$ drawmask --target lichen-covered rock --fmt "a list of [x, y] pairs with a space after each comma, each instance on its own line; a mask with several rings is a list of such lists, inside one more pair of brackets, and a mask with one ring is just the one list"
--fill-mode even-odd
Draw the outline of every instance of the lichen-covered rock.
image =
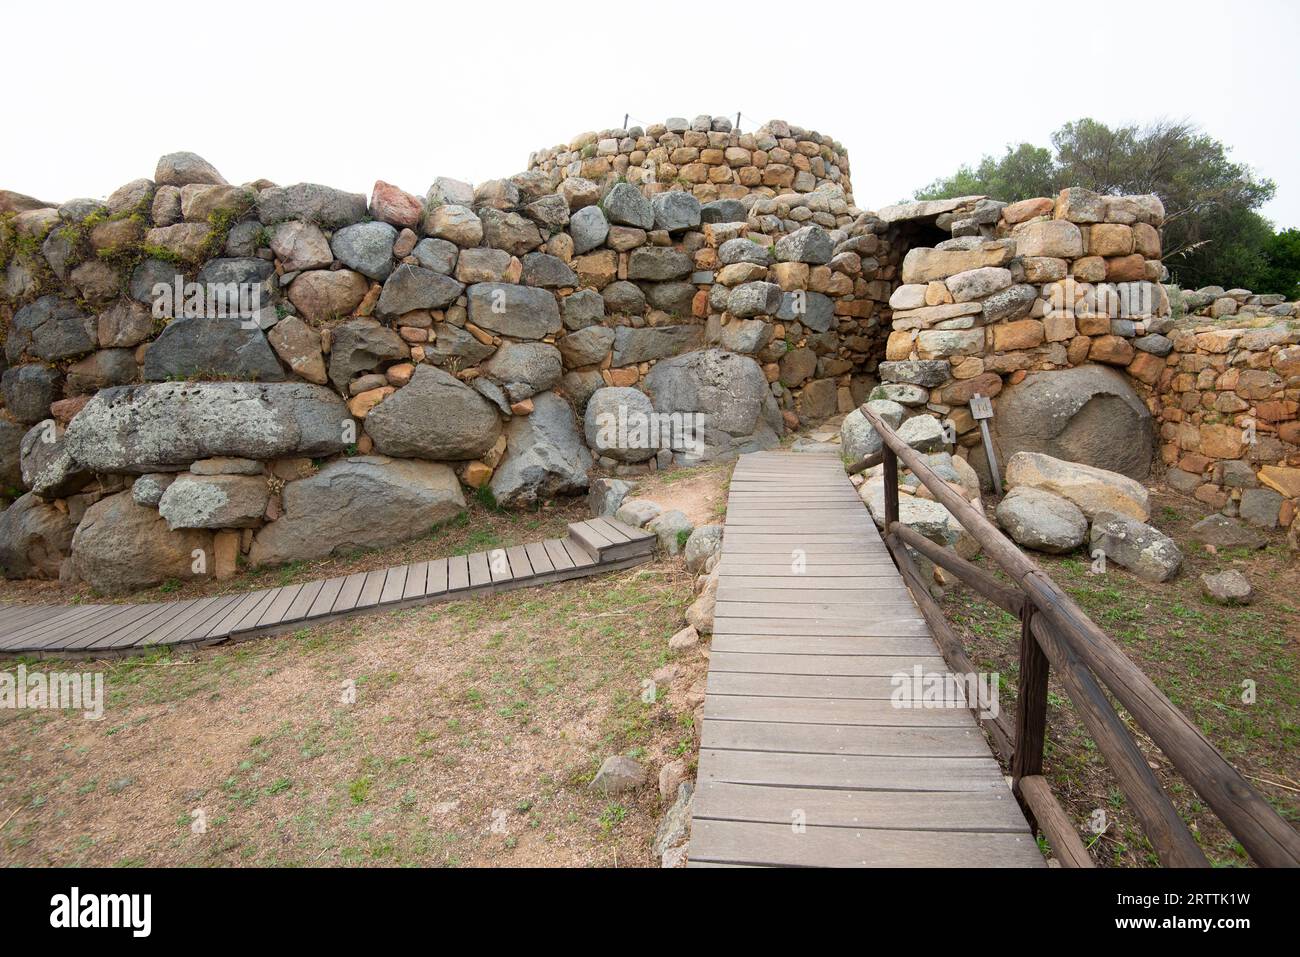
[[470, 321], [481, 328], [506, 336], [521, 339], [538, 339], [558, 333], [562, 327], [557, 303], [554, 295], [545, 289], [502, 283], [478, 283], [468, 287], [468, 313]]
[[406, 263], [399, 266], [388, 276], [376, 306], [376, 314], [382, 318], [392, 319], [415, 310], [441, 309], [453, 303], [465, 288], [462, 284], [448, 276], [423, 267]]
[[589, 788], [606, 795], [617, 794], [637, 789], [645, 783], [648, 774], [644, 767], [632, 759], [621, 755], [606, 758], [590, 783]]
[[478, 458], [492, 448], [501, 432], [498, 416], [492, 405], [476, 391], [441, 369], [426, 365], [417, 367], [409, 383], [371, 410], [366, 419], [366, 431], [374, 441], [376, 450], [385, 455], [439, 461], [464, 461]]
[[659, 361], [645, 377], [644, 387], [658, 413], [702, 413], [703, 432], [699, 446], [675, 451], [686, 451], [690, 457], [708, 459], [777, 445], [785, 426], [762, 370], [753, 359], [716, 349], [706, 349]]
[[142, 375], [145, 380], [155, 382], [196, 377], [223, 377], [252, 381], [275, 382], [284, 380], [286, 376], [261, 330], [237, 319], [196, 317], [176, 319], [170, 322], [146, 352]]
[[45, 499], [63, 498], [80, 490], [91, 479], [91, 474], [76, 463], [67, 450], [64, 440], [65, 430], [50, 418], [32, 427], [21, 440], [21, 482], [33, 493]]
[[329, 379], [341, 393], [346, 391], [353, 377], [360, 373], [374, 371], [381, 363], [407, 359], [410, 350], [396, 332], [372, 319], [358, 318], [342, 323], [333, 329], [329, 368]]
[[672, 190], [656, 194], [651, 201], [654, 217], [654, 227], [672, 233], [694, 228], [701, 224], [701, 205], [698, 199], [689, 192], [681, 190]]
[[159, 513], [173, 530], [180, 528], [251, 528], [259, 525], [266, 510], [270, 492], [266, 478], [259, 476], [231, 474], [198, 475], [182, 474], [165, 489], [157, 505]]
[[719, 524], [709, 524], [696, 527], [687, 540], [684, 550], [684, 557], [688, 571], [695, 573], [708, 570], [708, 563], [721, 552], [723, 533], [723, 526]]
[[775, 251], [777, 260], [783, 262], [797, 262], [813, 264], [824, 264], [829, 262], [834, 254], [834, 246], [828, 233], [821, 226], [808, 225], [777, 239]]
[[1051, 554], [1063, 554], [1074, 550], [1084, 542], [1088, 531], [1088, 522], [1082, 511], [1069, 500], [1048, 492], [1026, 486], [1021, 486], [1012, 489], [997, 506], [996, 515], [999, 523], [1013, 540], [1024, 547]]
[[350, 549], [383, 547], [425, 536], [434, 526], [463, 512], [465, 503], [458, 479], [448, 466], [431, 462], [398, 460], [380, 456], [364, 456], [330, 462], [314, 475], [286, 484], [283, 494], [284, 515], [258, 531], [248, 558], [255, 566], [321, 558]]
[[[841, 447], [844, 454], [852, 463], [881, 451], [883, 443], [878, 433], [859, 409], [855, 408], [845, 416], [841, 426]], [[883, 418], [887, 425], [895, 430], [901, 425], [906, 412], [904, 407], [893, 401], [882, 399], [877, 399], [866, 402], [869, 409]]]
[[1129, 570], [1139, 577], [1152, 582], [1165, 582], [1177, 572], [1182, 562], [1182, 553], [1172, 539], [1151, 526], [1127, 516], [1104, 512], [1094, 515], [1090, 537], [1092, 550], [1100, 548], [1108, 559]]
[[503, 387], [512, 402], [518, 402], [551, 388], [558, 383], [563, 373], [563, 367], [560, 350], [548, 343], [526, 342], [522, 343], [504, 343], [483, 366], [483, 371]]
[[270, 187], [259, 192], [256, 205], [258, 217], [263, 224], [271, 225], [290, 220], [299, 220], [315, 224], [327, 229], [338, 229], [365, 220], [368, 215], [368, 200], [364, 194], [356, 194], [317, 184], [302, 183], [281, 187]]
[[606, 517], [614, 515], [624, 499], [634, 488], [632, 483], [619, 479], [601, 477], [592, 481], [588, 495], [588, 504], [592, 517]]
[[595, 454], [622, 462], [632, 463], [645, 461], [653, 457], [658, 450], [658, 444], [649, 433], [653, 419], [654, 407], [646, 394], [637, 389], [628, 387], [607, 387], [596, 390], [588, 400], [584, 418], [584, 435], [587, 445]]
[[17, 492], [23, 485], [23, 477], [21, 463], [23, 439], [26, 433], [25, 427], [0, 416], [0, 496], [16, 497]]
[[1240, 572], [1233, 568], [1216, 574], [1205, 573], [1200, 576], [1203, 594], [1215, 602], [1226, 605], [1249, 604], [1253, 597], [1253, 590], [1247, 578]]
[[1150, 516], [1149, 495], [1146, 488], [1132, 479], [1118, 473], [1079, 463], [1060, 460], [1044, 454], [1031, 452], [1017, 452], [1007, 464], [1005, 479], [1008, 489], [1023, 486], [1039, 489], [1065, 498], [1074, 503], [1091, 520], [1095, 521], [1100, 514], [1111, 513], [1127, 516], [1140, 522], [1146, 521]]
[[603, 203], [604, 210], [609, 221], [616, 224], [631, 226], [649, 230], [654, 227], [654, 211], [652, 206], [637, 187], [629, 183], [617, 183], [606, 196]]
[[58, 579], [62, 561], [67, 557], [73, 538], [73, 526], [66, 512], [30, 493], [21, 496], [7, 508], [0, 512], [0, 571], [6, 578], [19, 579], [29, 578]]
[[591, 205], [579, 209], [572, 214], [569, 223], [569, 232], [572, 237], [574, 247], [573, 252], [577, 255], [582, 255], [598, 247], [604, 243], [609, 232], [609, 223], [603, 211], [597, 206]]
[[169, 186], [182, 187], [192, 184], [208, 184], [223, 185], [227, 182], [216, 169], [207, 161], [193, 152], [180, 151], [167, 154], [159, 158], [153, 179], [159, 186]]
[[378, 281], [384, 281], [393, 270], [393, 247], [397, 239], [397, 229], [385, 222], [371, 221], [347, 226], [337, 230], [330, 241], [330, 246], [334, 256], [347, 267]]
[[51, 405], [58, 396], [58, 373], [45, 365], [22, 365], [7, 369], [0, 376], [0, 393], [3, 397], [5, 407], [10, 415], [22, 425], [27, 426], [44, 419], [49, 415]]
[[588, 488], [588, 472], [593, 464], [591, 454], [583, 443], [571, 407], [553, 392], [543, 392], [533, 397], [534, 409], [529, 415], [512, 417], [507, 430], [507, 452], [491, 479], [490, 488], [497, 502], [505, 506], [526, 506], [561, 495], [579, 494]]
[[897, 430], [898, 437], [912, 448], [922, 452], [940, 452], [945, 446], [945, 431], [937, 417], [930, 415], [918, 415], [906, 420]]
[[63, 439], [67, 450], [80, 465], [99, 473], [142, 473], [175, 470], [199, 459], [225, 455], [265, 460], [288, 456], [325, 456], [341, 451], [345, 444], [345, 424], [352, 421], [341, 398], [324, 387], [303, 383], [168, 382], [150, 385], [118, 387], [100, 391], [72, 420]]
[[97, 323], [93, 317], [82, 312], [76, 304], [48, 294], [20, 308], [14, 313], [11, 328], [5, 341], [5, 354], [10, 363], [19, 360], [25, 352], [36, 358], [51, 362], [85, 354], [98, 346]]
[[170, 579], [184, 580], [205, 577], [212, 572], [214, 556], [211, 532], [197, 530], [171, 531], [156, 510], [136, 503], [128, 490], [105, 498], [90, 506], [72, 537], [71, 546], [72, 567], [78, 577], [102, 594], [117, 595], [160, 584]]

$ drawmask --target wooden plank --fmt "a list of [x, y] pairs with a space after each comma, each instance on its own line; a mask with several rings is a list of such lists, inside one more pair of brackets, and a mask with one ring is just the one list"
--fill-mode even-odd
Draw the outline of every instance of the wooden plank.
[[571, 539], [565, 539], [560, 542], [567, 553], [575, 568], [581, 568], [591, 566], [596, 564], [596, 558], [591, 555]]
[[304, 618], [325, 583], [323, 579], [306, 583], [295, 598], [287, 612], [284, 621], [296, 621]]
[[454, 556], [448, 559], [448, 591], [453, 592], [463, 591], [469, 588], [470, 580], [467, 556]]
[[407, 600], [422, 597], [426, 594], [426, 582], [429, 562], [425, 561], [411, 564], [408, 568], [402, 599]]
[[1010, 792], [975, 792], [955, 800], [951, 794], [939, 792], [899, 792], [762, 786], [724, 782], [705, 782], [697, 788], [692, 807], [694, 820], [727, 820], [790, 825], [798, 812], [806, 826], [961, 832], [965, 831], [1027, 833], [1026, 822]]
[[535, 575], [544, 575], [554, 571], [555, 567], [543, 543], [533, 543], [526, 544], [525, 549], [531, 566]]
[[443, 594], [448, 591], [448, 559], [438, 559], [429, 562], [425, 587], [425, 596], [435, 596]]
[[65, 609], [63, 614], [30, 622], [25, 626], [15, 631], [0, 642], [0, 648], [9, 649], [26, 649], [38, 647], [42, 636], [57, 633], [61, 634], [63, 629], [76, 626], [81, 622], [94, 620], [111, 611], [114, 606], [92, 604]]
[[[814, 606], [831, 602], [840, 607], [875, 608], [881, 603], [914, 605], [909, 591], [900, 584], [886, 581], [873, 588], [860, 587], [856, 588], [828, 587], [821, 579], [805, 577], [807, 588], [753, 588], [735, 587], [730, 577], [724, 581], [720, 579], [716, 598], [718, 602], [769, 603], [802, 606], [797, 610], [802, 611], [804, 606]], [[828, 579], [833, 584], [838, 579]]]
[[284, 588], [269, 589], [264, 593], [257, 603], [253, 604], [242, 616], [230, 626], [229, 631], [231, 635], [255, 629], [260, 618], [279, 595], [283, 592]]
[[798, 618], [763, 618], [715, 617], [714, 634], [776, 635], [829, 637], [834, 636], [857, 637], [928, 637], [930, 633], [926, 622], [919, 614], [913, 613], [915, 617], [897, 615], [893, 617], [872, 621], [815, 621]]
[[279, 625], [284, 619], [294, 600], [303, 587], [302, 583], [285, 587], [268, 606], [256, 623], [256, 627], [261, 628]]
[[387, 577], [388, 569], [377, 569], [367, 573], [357, 600], [357, 608], [372, 608], [378, 605], [381, 599], [385, 582]]
[[503, 548], [488, 550], [485, 554], [488, 564], [488, 569], [491, 581], [495, 584], [512, 580], [513, 576], [507, 550]]
[[485, 552], [479, 551], [467, 556], [469, 572], [469, 587], [478, 588], [491, 583], [491, 575], [489, 561]]
[[776, 824], [707, 820], [698, 820], [693, 827], [689, 854], [693, 860], [790, 866], [853, 867], [1038, 867], [1046, 866], [1032, 838], [1025, 834], [824, 827], [809, 827], [798, 833], [788, 823]]
[[982, 791], [1010, 794], [1001, 770], [991, 755], [979, 757], [913, 757], [733, 751], [701, 749], [698, 780], [702, 783], [710, 780], [777, 786], [795, 786], [900, 791], [929, 791], [952, 792]]
[[786, 723], [913, 727], [945, 727], [974, 728], [976, 723], [967, 709], [937, 708], [895, 708], [888, 700], [836, 699], [718, 695], [707, 692], [704, 705], [704, 719], [741, 720]]
[[547, 539], [543, 543], [548, 556], [554, 564], [555, 570], [560, 571], [574, 568], [574, 562], [560, 539]]
[[146, 604], [132, 604], [116, 606], [120, 609], [119, 613], [86, 628], [80, 628], [56, 641], [48, 641], [43, 645], [46, 649], [71, 651], [95, 647], [100, 640], [118, 632], [122, 628], [137, 624], [150, 615], [156, 609], [156, 602]]
[[507, 558], [509, 563], [511, 577], [516, 580], [534, 577], [534, 572], [526, 548], [522, 546], [511, 546], [506, 549]]
[[331, 613], [333, 606], [339, 595], [346, 580], [345, 575], [328, 579], [323, 584], [304, 617], [308, 619], [320, 617]]
[[400, 601], [404, 592], [409, 566], [403, 565], [387, 569], [383, 587], [379, 599], [379, 604], [388, 604]]
[[784, 654], [739, 653], [710, 650], [709, 674], [719, 673], [769, 674], [790, 676], [805, 675], [836, 675], [891, 676], [900, 672], [910, 672], [914, 666], [919, 666], [926, 672], [944, 672], [948, 670], [943, 658], [939, 656], [905, 656], [863, 653], [854, 655]]
[[[711, 668], [708, 683], [708, 692], [712, 694], [775, 697], [890, 700], [899, 684], [893, 676], [756, 674], [716, 671]], [[910, 685], [913, 675], [910, 670], [899, 673], [903, 682]]]
[[213, 621], [202, 636], [195, 636], [196, 639], [220, 639], [228, 637], [236, 624], [252, 609], [257, 606], [271, 589], [262, 589], [244, 595], [239, 601], [234, 604], [226, 614]]
[[757, 653], [774, 653], [808, 655], [861, 655], [865, 653], [905, 656], [909, 655], [928, 656], [938, 655], [938, 648], [929, 636], [889, 637], [811, 636], [733, 634], [715, 633], [710, 643], [710, 652], [727, 651]]
[[338, 614], [350, 611], [356, 607], [367, 576], [366, 572], [357, 572], [346, 577], [331, 608], [331, 614]]
[[856, 622], [877, 618], [924, 619], [912, 600], [890, 601], [882, 599], [875, 604], [860, 602], [853, 603], [845, 601], [812, 603], [749, 601], [732, 601], [719, 598], [715, 606], [715, 617], [728, 619], [762, 617], [781, 620], [790, 616], [807, 616], [806, 620], [822, 623], [832, 621]]
[[154, 611], [149, 615], [100, 638], [96, 643], [96, 648], [113, 649], [132, 646], [159, 627], [162, 623], [173, 620], [179, 615], [184, 614], [198, 599], [190, 599], [185, 601], [159, 603], [154, 606]]
[[602, 517], [596, 517], [583, 524], [589, 527], [593, 528], [613, 543], [633, 541], [633, 537], [629, 534], [621, 524], [615, 524]]
[[243, 599], [243, 594], [228, 594], [199, 600], [184, 612], [178, 615], [170, 622], [160, 624], [157, 628], [139, 637], [131, 647], [139, 648], [182, 643], [195, 639], [198, 633], [204, 634], [217, 618], [225, 615], [235, 604]]
[[702, 723], [700, 747], [709, 750], [768, 751], [783, 753], [849, 754], [908, 757], [987, 757], [989, 753], [986, 740], [976, 728], [872, 726], [857, 726], [706, 719]]

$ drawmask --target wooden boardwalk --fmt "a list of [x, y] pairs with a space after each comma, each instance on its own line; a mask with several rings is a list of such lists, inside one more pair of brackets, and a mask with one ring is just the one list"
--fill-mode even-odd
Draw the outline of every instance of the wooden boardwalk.
[[355, 614], [482, 595], [510, 589], [555, 582], [597, 574], [646, 562], [654, 555], [655, 535], [603, 517], [569, 525], [565, 539], [556, 539], [275, 588], [183, 601], [143, 603], [63, 605], [0, 605], [0, 656], [19, 655], [86, 657], [142, 652], [162, 646], [197, 646], [279, 633]]
[[943, 658], [836, 454], [765, 452], [742, 456], [732, 476], [724, 534], [689, 853], [690, 866], [1045, 866], [1029, 827], [969, 709], [902, 708], [891, 704], [892, 675], [920, 666], [926, 673], [947, 672]]

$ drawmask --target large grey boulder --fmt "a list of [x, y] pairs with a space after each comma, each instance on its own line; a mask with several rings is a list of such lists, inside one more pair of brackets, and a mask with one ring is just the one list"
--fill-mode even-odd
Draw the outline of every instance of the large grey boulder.
[[808, 225], [778, 239], [775, 245], [776, 258], [780, 261], [819, 264], [829, 263], [834, 253], [834, 244], [826, 230], [819, 225]]
[[690, 255], [670, 247], [642, 246], [632, 250], [629, 256], [627, 274], [628, 280], [661, 281], [675, 279], [688, 275], [694, 266]]
[[683, 190], [673, 190], [654, 195], [651, 202], [654, 216], [654, 228], [671, 232], [678, 232], [699, 226], [701, 221], [701, 205], [698, 199], [692, 194]]
[[396, 332], [372, 319], [358, 318], [340, 324], [333, 329], [329, 366], [329, 379], [340, 392], [346, 392], [349, 383], [358, 373], [374, 371], [381, 363], [407, 359], [410, 354], [409, 348]]
[[182, 474], [163, 491], [157, 505], [159, 513], [173, 530], [180, 528], [205, 528], [214, 529], [255, 527], [260, 524], [267, 507], [270, 491], [266, 478], [262, 476], [231, 474], [201, 475]]
[[262, 190], [258, 195], [256, 206], [259, 219], [264, 224], [273, 224], [289, 220], [300, 220], [318, 225], [327, 229], [336, 229], [366, 220], [368, 216], [368, 200], [365, 194], [355, 194], [317, 184], [301, 183], [282, 187], [272, 187]]
[[711, 570], [708, 566], [711, 560], [722, 552], [723, 526], [719, 524], [709, 524], [696, 527], [687, 540], [684, 550], [684, 558], [688, 571], [697, 574]]
[[248, 558], [255, 566], [321, 558], [349, 549], [382, 547], [425, 536], [436, 525], [460, 514], [466, 505], [455, 473], [446, 465], [422, 461], [398, 460], [381, 456], [364, 456], [330, 462], [313, 476], [286, 484], [283, 495], [284, 515], [258, 532]]
[[622, 462], [634, 463], [648, 460], [657, 453], [658, 443], [652, 444], [649, 431], [654, 415], [654, 408], [649, 397], [642, 391], [629, 387], [605, 387], [595, 391], [588, 401], [584, 417], [584, 435], [587, 445], [595, 454]]
[[1024, 547], [1051, 554], [1063, 554], [1074, 550], [1084, 542], [1088, 531], [1087, 519], [1079, 508], [1067, 499], [1042, 490], [1021, 486], [1011, 490], [997, 506], [996, 516], [1000, 525], [1013, 540]]
[[[185, 580], [207, 576], [213, 569], [212, 533], [200, 530], [171, 531], [156, 509], [136, 504], [128, 490], [106, 498], [90, 506], [72, 537], [71, 552], [73, 570], [79, 578], [102, 594], [117, 595], [160, 584], [170, 579]], [[196, 553], [201, 553], [203, 562], [196, 561]]]
[[503, 387], [512, 402], [517, 402], [549, 389], [558, 383], [563, 373], [561, 353], [554, 345], [538, 342], [504, 343], [482, 367], [485, 373]]
[[582, 255], [598, 247], [605, 242], [609, 229], [609, 223], [603, 211], [597, 206], [586, 206], [573, 213], [569, 221], [568, 230], [573, 239], [575, 255]]
[[501, 335], [519, 339], [538, 339], [558, 333], [562, 326], [558, 306], [554, 295], [545, 289], [505, 283], [477, 283], [468, 288], [468, 320], [481, 328]]
[[23, 306], [14, 313], [12, 324], [5, 341], [5, 356], [11, 363], [19, 360], [25, 352], [36, 358], [51, 362], [84, 354], [98, 347], [97, 324], [94, 317], [82, 312], [76, 304], [53, 295], [45, 295]]
[[619, 326], [615, 331], [612, 366], [619, 367], [677, 355], [700, 344], [703, 338], [704, 327], [695, 325], [636, 327]]
[[907, 420], [896, 430], [899, 438], [913, 449], [922, 452], [937, 452], [943, 450], [945, 445], [945, 436], [944, 429], [937, 417], [930, 415], [918, 415]]
[[374, 441], [376, 450], [385, 455], [439, 461], [456, 461], [474, 459], [486, 453], [495, 443], [501, 431], [500, 421], [492, 405], [476, 391], [441, 369], [420, 364], [407, 384], [370, 411], [366, 420], [366, 431]]
[[216, 456], [233, 456], [263, 460], [291, 456], [326, 456], [342, 450], [346, 443], [344, 424], [353, 422], [341, 398], [325, 387], [303, 383], [168, 382], [151, 385], [118, 387], [101, 391], [73, 418], [64, 436], [65, 447], [78, 464], [99, 473], [142, 473], [178, 470], [196, 460]]
[[64, 440], [65, 430], [51, 418], [33, 426], [22, 439], [21, 452], [21, 482], [33, 493], [44, 499], [62, 498], [79, 491], [91, 479], [91, 473], [78, 465], [67, 450]]
[[490, 485], [495, 501], [504, 506], [526, 506], [561, 495], [579, 494], [588, 488], [588, 472], [593, 463], [591, 455], [582, 441], [572, 410], [566, 401], [552, 392], [543, 392], [533, 398], [534, 410], [529, 415], [512, 417], [507, 430], [508, 441], [506, 455], [494, 473]]
[[371, 221], [347, 226], [336, 231], [329, 244], [335, 258], [349, 268], [378, 281], [386, 279], [393, 270], [393, 247], [398, 234], [393, 226], [385, 222]]
[[6, 509], [0, 512], [0, 571], [6, 578], [21, 579], [25, 578], [58, 579], [62, 561], [67, 557], [73, 538], [73, 526], [66, 512], [47, 503], [30, 492], [20, 497]]
[[228, 377], [242, 380], [272, 382], [284, 381], [286, 375], [262, 331], [257, 327], [246, 328], [244, 323], [234, 318], [196, 318], [178, 318], [170, 322], [146, 352], [142, 375], [145, 380], [155, 382], [196, 377]]
[[629, 183], [618, 183], [609, 191], [602, 204], [607, 217], [611, 223], [636, 227], [649, 230], [654, 227], [655, 220], [653, 207], [637, 187]]
[[16, 366], [5, 370], [0, 377], [0, 393], [3, 397], [5, 407], [9, 414], [23, 426], [28, 426], [47, 417], [52, 403], [59, 396], [58, 372], [46, 366], [32, 364]]
[[[880, 436], [859, 408], [855, 408], [845, 416], [840, 427], [842, 454], [852, 462], [880, 452], [883, 446]], [[866, 403], [869, 409], [883, 418], [887, 425], [896, 430], [901, 424], [906, 413], [905, 408], [896, 402], [884, 399], [875, 399]]]
[[567, 368], [577, 368], [598, 364], [609, 354], [615, 340], [615, 330], [607, 327], [592, 325], [566, 335], [559, 339], [557, 344]]
[[376, 315], [382, 318], [396, 318], [410, 311], [441, 309], [453, 303], [464, 289], [463, 285], [451, 277], [421, 266], [402, 264], [388, 276], [376, 306]]
[[659, 361], [647, 374], [643, 386], [658, 413], [703, 414], [702, 448], [682, 449], [708, 459], [777, 445], [784, 425], [762, 369], [754, 359], [717, 349], [706, 349]]
[[163, 155], [158, 161], [153, 179], [156, 184], [180, 187], [193, 184], [225, 185], [226, 181], [210, 163], [197, 154], [187, 151], [179, 151]]
[[1236, 519], [1215, 512], [1194, 524], [1189, 532], [1189, 537], [1198, 542], [1220, 548], [1263, 548], [1268, 540], [1266, 536], [1249, 528]]
[[1179, 569], [1183, 556], [1175, 542], [1154, 527], [1126, 516], [1106, 513], [1094, 516], [1090, 537], [1092, 551], [1100, 548], [1108, 559], [1129, 570], [1142, 579], [1153, 582], [1163, 582], [1172, 577]]
[[1150, 474], [1154, 445], [1154, 429], [1151, 414], [1128, 380], [1119, 372], [1103, 365], [1084, 365], [1073, 368], [1029, 373], [1021, 383], [1005, 386], [995, 400], [996, 414], [991, 422], [1000, 459], [1005, 462], [1018, 451], [1041, 452], [1054, 457], [1110, 470], [1141, 480]]

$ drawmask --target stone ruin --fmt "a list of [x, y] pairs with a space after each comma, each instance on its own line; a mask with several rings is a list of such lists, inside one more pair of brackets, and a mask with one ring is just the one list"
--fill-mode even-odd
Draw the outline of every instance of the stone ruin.
[[[8, 577], [62, 578], [114, 594], [176, 578], [233, 575], [239, 561], [269, 565], [412, 539], [462, 510], [467, 491], [515, 508], [586, 490], [594, 466], [621, 477], [777, 445], [784, 433], [851, 411], [873, 394], [950, 424], [953, 454], [989, 482], [970, 397], [993, 396], [999, 453], [1033, 450], [1146, 478], [1160, 464], [1172, 483], [1220, 509], [1291, 525], [1300, 493], [1297, 406], [1300, 351], [1294, 306], [1229, 293], [1211, 298], [1207, 318], [1173, 315], [1191, 296], [1170, 296], [1159, 254], [1163, 210], [1157, 197], [1102, 197], [1080, 189], [1011, 205], [977, 196], [864, 211], [855, 206], [846, 151], [831, 138], [780, 121], [740, 133], [724, 118], [707, 117], [586, 134], [532, 155], [527, 172], [475, 186], [439, 177], [422, 197], [378, 181], [370, 197], [315, 184], [229, 183], [204, 159], [184, 152], [162, 157], [152, 178], [129, 182], [106, 199], [53, 203], [0, 191], [0, 322], [4, 343], [0, 437], [0, 567]], [[602, 414], [703, 413], [705, 432], [697, 444], [628, 449], [599, 441]]]

